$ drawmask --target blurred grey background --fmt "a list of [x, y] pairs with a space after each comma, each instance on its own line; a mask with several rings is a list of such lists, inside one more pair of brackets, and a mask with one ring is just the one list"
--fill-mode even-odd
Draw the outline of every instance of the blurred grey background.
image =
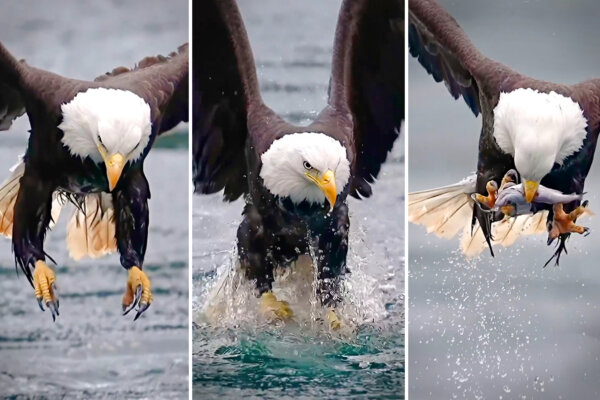
[[[22, 274], [17, 277], [9, 239], [0, 238], [0, 396], [50, 398], [188, 398], [188, 188], [187, 125], [175, 128], [180, 133], [151, 151], [144, 165], [152, 193], [150, 204], [150, 232], [145, 267], [152, 282], [155, 303], [135, 324], [132, 315], [121, 317], [121, 301], [128, 273], [120, 265], [118, 254], [98, 260], [75, 262], [68, 257], [65, 242], [65, 226], [71, 212], [65, 211], [58, 226], [48, 234], [45, 250], [57, 260], [57, 277], [61, 298], [61, 316], [53, 324], [49, 312], [40, 313], [31, 287]], [[82, 1], [43, 1], [21, 0], [3, 2], [0, 14], [0, 41], [18, 58], [25, 58], [29, 64], [74, 78], [91, 79], [121, 65], [130, 67], [147, 55], [167, 54], [188, 40], [188, 0]], [[8, 132], [0, 132], [0, 172], [0, 181], [8, 174], [8, 169], [24, 151], [29, 127], [27, 117], [21, 117]]]
[[[598, 398], [600, 390], [600, 319], [598, 315], [600, 300], [600, 277], [596, 261], [600, 256], [600, 220], [596, 218], [581, 220], [593, 230], [589, 237], [573, 237], [568, 243], [569, 254], [562, 257], [560, 267], [541, 268], [555, 249], [545, 246], [546, 236], [532, 237], [519, 241], [510, 249], [496, 248], [496, 259], [484, 253], [481, 258], [468, 262], [457, 251], [458, 239], [447, 241], [426, 235], [423, 227], [409, 225], [409, 395], [411, 399], [467, 398], [474, 399]], [[600, 76], [598, 43], [600, 3], [589, 0], [568, 1], [552, 0], [539, 1], [440, 0], [440, 4], [453, 15], [477, 47], [486, 55], [532, 77], [563, 83], [573, 83]], [[415, 191], [453, 183], [470, 174], [476, 167], [480, 118], [475, 118], [462, 100], [453, 100], [443, 84], [435, 82], [411, 56], [409, 63], [409, 190]], [[592, 210], [600, 210], [599, 168], [596, 162], [587, 180], [586, 189]]]

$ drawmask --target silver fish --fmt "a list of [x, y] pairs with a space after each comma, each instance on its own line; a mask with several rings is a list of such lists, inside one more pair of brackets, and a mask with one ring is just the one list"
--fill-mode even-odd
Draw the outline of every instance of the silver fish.
[[505, 206], [512, 205], [515, 209], [514, 215], [523, 215], [531, 212], [534, 203], [554, 204], [561, 203], [569, 203], [577, 200], [581, 201], [583, 198], [583, 194], [565, 194], [559, 191], [540, 185], [537, 194], [532, 203], [527, 203], [524, 196], [523, 184], [519, 184], [509, 183], [498, 193], [498, 197], [495, 204], [495, 209], [500, 209]]

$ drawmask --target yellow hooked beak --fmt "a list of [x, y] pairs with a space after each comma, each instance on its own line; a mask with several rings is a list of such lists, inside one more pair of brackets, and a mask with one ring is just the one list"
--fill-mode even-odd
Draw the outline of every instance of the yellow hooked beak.
[[125, 158], [122, 154], [118, 153], [109, 156], [105, 151], [100, 151], [101, 154], [106, 166], [106, 169], [109, 186], [109, 190], [112, 191], [117, 184], [120, 178], [121, 174], [126, 162]]
[[524, 190], [525, 198], [528, 203], [531, 203], [534, 199], [537, 194], [537, 191], [539, 186], [539, 182], [526, 180], [524, 184]]
[[334, 171], [329, 170], [324, 173], [322, 177], [316, 176], [308, 172], [305, 173], [307, 177], [315, 183], [324, 194], [330, 205], [330, 208], [333, 209], [337, 198], [337, 194]]

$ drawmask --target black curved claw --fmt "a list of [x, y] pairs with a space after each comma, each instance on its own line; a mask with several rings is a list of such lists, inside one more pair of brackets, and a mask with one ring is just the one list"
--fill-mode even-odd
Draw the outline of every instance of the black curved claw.
[[133, 301], [129, 307], [123, 307], [124, 309], [123, 315], [126, 315], [133, 309], [137, 306], [141, 298], [142, 292], [142, 284], [138, 285], [135, 292]]
[[58, 316], [59, 301], [59, 298], [58, 291], [57, 287], [55, 283], [52, 283], [51, 288], [53, 296], [54, 296], [57, 313]]
[[43, 302], [41, 297], [36, 299], [38, 300], [37, 301], [39, 306], [41, 310], [41, 311], [45, 311], [44, 307], [43, 306]]
[[150, 303], [140, 303], [140, 305], [137, 313], [134, 319], [135, 322], [150, 306]]
[[[492, 225], [494, 221], [494, 212], [488, 209], [484, 209], [480, 203], [475, 200], [476, 208], [473, 209], [473, 214], [471, 224], [471, 237], [473, 234], [473, 229], [475, 225], [475, 221], [478, 221], [481, 229], [484, 236], [492, 257], [495, 257], [493, 249], [492, 242], [494, 238], [492, 234]], [[474, 195], [471, 196], [474, 198]]]
[[[568, 253], [566, 246], [566, 242], [569, 237], [569, 234], [562, 234], [559, 236], [559, 240], [557, 244], [557, 248], [555, 252], [549, 260], [545, 263], [543, 267], [545, 268], [553, 259], [556, 259], [555, 264], [555, 266], [559, 266], [560, 257], [560, 255], [561, 257], [563, 250], [565, 254], [569, 254]], [[552, 242], [550, 240], [549, 244]]]
[[586, 237], [590, 234], [590, 229], [588, 227], [584, 227], [584, 231], [583, 236]]
[[55, 322], [57, 316], [59, 316], [58, 308], [57, 307], [54, 301], [50, 301], [46, 303], [46, 304], [49, 310], [51, 311], [53, 322]]
[[486, 214], [485, 217], [485, 229], [482, 229], [489, 249], [492, 257], [496, 257], [495, 256], [493, 249], [492, 242], [494, 239], [492, 232], [493, 220], [491, 214]]

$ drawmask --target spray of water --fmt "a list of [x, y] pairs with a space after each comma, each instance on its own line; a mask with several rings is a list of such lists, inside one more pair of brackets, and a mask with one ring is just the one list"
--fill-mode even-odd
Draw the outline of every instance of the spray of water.
[[[194, 322], [199, 323], [207, 323], [216, 327], [243, 327], [253, 329], [263, 327], [271, 322], [259, 313], [259, 303], [253, 281], [247, 280], [237, 261], [237, 245], [228, 252], [225, 262], [217, 268], [216, 273], [206, 275], [198, 286], [194, 304]], [[383, 289], [376, 278], [368, 275], [366, 271], [370, 257], [370, 252], [365, 243], [365, 233], [359, 223], [353, 223], [350, 232], [348, 266], [351, 272], [344, 279], [342, 285], [342, 301], [336, 310], [344, 323], [340, 335], [349, 335], [354, 334], [360, 325], [384, 320], [388, 315], [385, 305], [385, 295], [391, 290], [398, 289], [387, 287]], [[290, 265], [280, 266], [275, 270], [274, 277], [273, 291], [278, 299], [288, 301], [294, 313], [293, 321], [288, 321], [287, 326], [296, 326], [303, 330], [318, 331], [329, 330], [325, 317], [327, 309], [321, 306], [316, 295], [317, 283], [317, 266], [313, 261], [318, 257], [317, 251], [313, 246], [309, 246], [309, 254], [301, 255], [298, 260]]]

